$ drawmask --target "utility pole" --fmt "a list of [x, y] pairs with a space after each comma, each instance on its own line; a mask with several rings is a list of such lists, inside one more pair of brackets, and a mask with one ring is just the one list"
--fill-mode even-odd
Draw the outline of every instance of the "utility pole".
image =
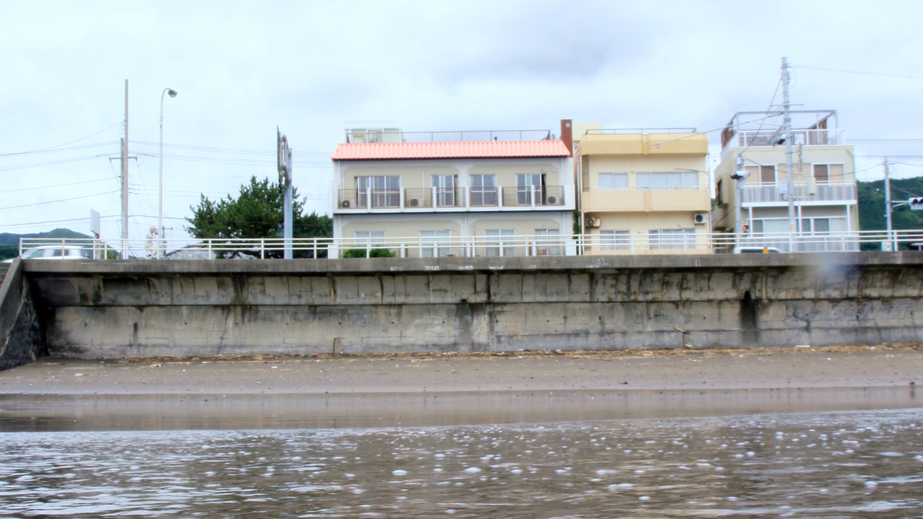
[[792, 149], [792, 138], [791, 120], [789, 98], [789, 76], [787, 58], [783, 57], [782, 62], [783, 109], [784, 116], [786, 157], [786, 183], [788, 202], [788, 208], [790, 228], [790, 252], [794, 252], [794, 239], [796, 231], [796, 222], [794, 204], [794, 179]]
[[885, 157], [884, 164], [884, 176], [886, 219], [887, 241], [891, 251], [896, 250], [896, 245], [893, 238], [892, 215], [892, 207], [890, 191], [890, 176], [889, 163], [887, 157]]
[[293, 230], [293, 197], [292, 174], [292, 151], [289, 147], [286, 136], [282, 134], [277, 126], [277, 162], [280, 184], [284, 186], [284, 227], [283, 231], [284, 245], [284, 259], [293, 259], [293, 254], [292, 248]]
[[129, 92], [128, 81], [126, 78], [125, 83], [125, 107], [124, 136], [121, 142], [121, 199], [122, 207], [121, 211], [122, 227], [121, 237], [122, 243], [122, 259], [127, 259], [128, 255], [128, 240], [129, 236], [128, 225], [128, 159], [128, 94]]

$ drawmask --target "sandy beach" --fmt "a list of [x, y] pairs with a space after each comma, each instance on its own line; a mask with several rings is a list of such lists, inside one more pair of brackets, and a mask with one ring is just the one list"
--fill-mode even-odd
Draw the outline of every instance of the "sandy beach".
[[160, 358], [108, 361], [49, 358], [0, 373], [0, 431], [239, 429], [377, 427], [539, 422], [922, 407], [915, 388], [923, 382], [923, 348], [918, 346], [584, 352], [524, 352], [512, 354], [405, 354], [362, 356]]
[[320, 394], [349, 393], [574, 390], [673, 390], [866, 387], [905, 386], [923, 383], [923, 346], [895, 346], [722, 350], [674, 350], [590, 352], [523, 352], [512, 354], [405, 354], [354, 356], [158, 358], [117, 361], [91, 361], [48, 357], [16, 369], [0, 372], [0, 394], [89, 395], [180, 394]]

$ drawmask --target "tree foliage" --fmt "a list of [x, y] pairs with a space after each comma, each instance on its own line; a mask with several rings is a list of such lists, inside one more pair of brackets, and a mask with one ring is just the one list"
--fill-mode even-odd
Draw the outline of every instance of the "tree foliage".
[[[202, 195], [198, 207], [190, 207], [194, 216], [186, 220], [190, 223], [185, 228], [188, 233], [196, 238], [203, 239], [272, 238], [283, 237], [284, 213], [284, 189], [277, 183], [271, 182], [267, 179], [259, 180], [253, 175], [249, 184], [242, 185], [238, 197], [233, 199], [229, 194], [225, 199], [214, 201]], [[304, 203], [293, 189], [293, 238], [323, 238], [332, 236], [332, 222], [329, 216], [312, 213], [307, 215], [303, 214]], [[269, 255], [273, 257], [280, 257], [281, 253]]]

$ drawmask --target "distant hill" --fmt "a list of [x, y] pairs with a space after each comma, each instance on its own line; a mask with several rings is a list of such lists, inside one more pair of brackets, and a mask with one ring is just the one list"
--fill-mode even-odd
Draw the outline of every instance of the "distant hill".
[[11, 258], [17, 256], [20, 238], [91, 238], [90, 236], [67, 229], [63, 228], [59, 228], [48, 232], [24, 234], [8, 233], [0, 233], [0, 260]]
[[0, 233], [0, 246], [12, 246], [19, 247], [20, 238], [80, 238], [84, 239], [91, 238], [91, 236], [63, 228], [58, 228], [48, 232], [26, 234], [6, 233]]

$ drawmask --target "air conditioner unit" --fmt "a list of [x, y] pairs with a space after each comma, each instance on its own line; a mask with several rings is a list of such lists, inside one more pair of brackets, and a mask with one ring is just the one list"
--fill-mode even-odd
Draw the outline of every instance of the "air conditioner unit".
[[340, 206], [343, 208], [349, 208], [350, 206], [350, 201], [348, 200], [343, 200], [342, 202], [341, 200]]
[[548, 196], [545, 202], [549, 205], [556, 205], [558, 201], [557, 197], [555, 196]]
[[601, 219], [597, 217], [587, 217], [585, 221], [585, 227], [592, 228], [599, 228], [601, 225]]
[[409, 206], [412, 207], [417, 207], [421, 206], [421, 201], [418, 199], [410, 199], [409, 202]]
[[693, 216], [693, 220], [696, 225], [704, 225], [707, 223], [709, 215], [708, 213], [695, 213]]

